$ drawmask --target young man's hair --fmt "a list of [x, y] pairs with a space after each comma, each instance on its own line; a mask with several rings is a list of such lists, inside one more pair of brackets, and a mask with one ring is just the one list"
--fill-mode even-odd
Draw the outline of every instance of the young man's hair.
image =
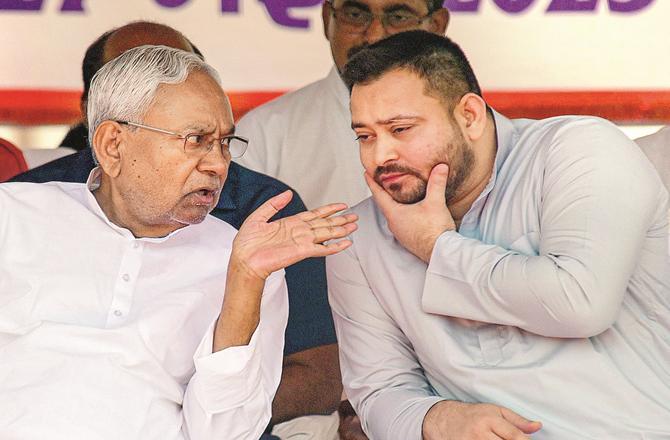
[[420, 30], [415, 30], [396, 34], [375, 43], [357, 53], [345, 66], [343, 78], [350, 90], [357, 84], [367, 84], [376, 80], [391, 70], [405, 69], [416, 74], [425, 81], [427, 93], [439, 99], [450, 109], [467, 93], [473, 93], [481, 96], [481, 90], [474, 73], [465, 55], [459, 46], [447, 37]]

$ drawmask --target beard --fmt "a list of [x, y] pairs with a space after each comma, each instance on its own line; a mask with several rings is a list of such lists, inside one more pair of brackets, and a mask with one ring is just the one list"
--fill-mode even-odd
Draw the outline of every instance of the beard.
[[[465, 181], [471, 173], [475, 163], [474, 153], [459, 131], [455, 139], [448, 143], [431, 162], [430, 170], [440, 163], [446, 163], [450, 166], [447, 184], [445, 191], [445, 201], [448, 206], [461, 189]], [[401, 183], [392, 183], [386, 190], [396, 202], [404, 204], [413, 204], [425, 199], [427, 188], [427, 181], [418, 170], [398, 163], [392, 163], [388, 165], [377, 167], [374, 173], [374, 180], [382, 187], [381, 175], [388, 173], [403, 173], [414, 177], [414, 183], [406, 183], [405, 186], [412, 186], [403, 189]], [[449, 164], [446, 160], [445, 151], [450, 151], [454, 153]]]

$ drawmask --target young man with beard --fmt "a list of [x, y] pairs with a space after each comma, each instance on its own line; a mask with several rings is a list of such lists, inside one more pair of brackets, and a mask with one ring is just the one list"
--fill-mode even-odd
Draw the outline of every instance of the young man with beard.
[[442, 35], [446, 29], [449, 17], [447, 9], [442, 8], [442, 0], [326, 0], [322, 7], [324, 33], [330, 44], [334, 65], [327, 77], [281, 97], [250, 112], [238, 122], [238, 132], [250, 139], [255, 146], [238, 162], [252, 169], [279, 179], [297, 190], [308, 208], [319, 206], [325, 201], [339, 200], [352, 205], [369, 196], [369, 190], [359, 176], [362, 172], [355, 137], [350, 127], [349, 94], [340, 76], [347, 61], [356, 51], [392, 34], [412, 29], [422, 29]]
[[345, 390], [370, 437], [376, 439], [429, 440], [514, 439], [658, 439], [670, 437], [670, 273], [668, 269], [667, 193], [654, 169], [637, 146], [610, 122], [593, 117], [569, 116], [538, 120], [509, 120], [486, 105], [470, 65], [460, 48], [448, 39], [418, 30], [393, 36], [360, 52], [348, 63], [344, 77], [351, 89], [352, 126], [358, 137], [366, 180], [374, 196], [352, 209], [361, 218], [350, 249], [327, 260], [330, 301], [334, 313]]

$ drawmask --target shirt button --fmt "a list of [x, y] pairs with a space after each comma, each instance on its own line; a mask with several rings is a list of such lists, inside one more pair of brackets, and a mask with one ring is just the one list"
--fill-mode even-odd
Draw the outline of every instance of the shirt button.
[[139, 248], [140, 244], [139, 246], [139, 242], [135, 241], [134, 243], [133, 241], [132, 247], [135, 249]]
[[130, 280], [130, 276], [127, 274], [123, 274], [122, 277], [123, 281], [128, 282]]
[[119, 310], [114, 310], [113, 314], [117, 317], [119, 317], [123, 315], [123, 313]]

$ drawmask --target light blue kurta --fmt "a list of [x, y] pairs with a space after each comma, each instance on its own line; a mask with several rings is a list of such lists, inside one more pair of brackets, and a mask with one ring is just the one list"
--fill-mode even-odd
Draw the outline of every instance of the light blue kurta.
[[611, 123], [592, 117], [560, 117], [543, 120], [509, 120], [495, 113], [498, 148], [494, 173], [486, 189], [463, 219], [459, 231], [446, 232], [437, 240], [429, 266], [408, 252], [393, 237], [382, 214], [370, 198], [352, 209], [360, 216], [358, 231], [353, 234], [353, 247], [328, 259], [328, 280], [338, 339], [345, 389], [372, 439], [421, 440], [421, 425], [428, 408], [441, 399], [496, 403], [545, 425], [532, 439], [541, 440], [670, 439], [670, 268], [668, 256], [668, 195], [655, 171], [640, 150]]

